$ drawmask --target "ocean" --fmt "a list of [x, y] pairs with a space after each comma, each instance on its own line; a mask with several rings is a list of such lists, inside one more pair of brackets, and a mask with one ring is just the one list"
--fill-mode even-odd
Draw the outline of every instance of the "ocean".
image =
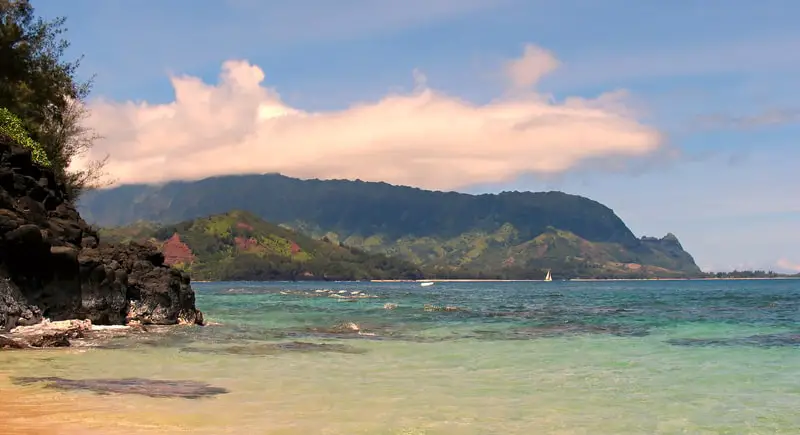
[[[0, 353], [0, 433], [95, 434], [437, 434], [615, 434], [800, 434], [800, 280], [712, 280], [702, 281], [531, 282], [441, 283], [424, 288], [414, 283], [195, 283], [198, 304], [212, 325], [204, 327], [177, 327], [119, 338], [102, 347]], [[85, 379], [128, 379], [144, 393], [154, 389], [190, 391], [196, 397], [153, 397], [137, 394], [99, 394], [84, 388], [103, 389]], [[53, 377], [61, 379], [19, 385], [18, 377]], [[179, 381], [184, 383], [146, 385], [147, 380]]]

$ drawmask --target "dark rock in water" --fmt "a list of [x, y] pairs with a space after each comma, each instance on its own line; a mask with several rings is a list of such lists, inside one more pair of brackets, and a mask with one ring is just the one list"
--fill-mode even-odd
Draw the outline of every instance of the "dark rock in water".
[[66, 188], [49, 169], [32, 163], [30, 152], [4, 135], [0, 135], [0, 330], [39, 323], [45, 318], [55, 320], [88, 319], [97, 324], [122, 324], [129, 321], [151, 324], [202, 323], [202, 317], [196, 309], [194, 295], [187, 275], [164, 264], [164, 258], [155, 247], [135, 244], [101, 247], [97, 232], [82, 219], [66, 195]]
[[4, 327], [10, 329], [19, 325], [24, 326], [39, 323], [42, 319], [42, 313], [39, 307], [28, 303], [26, 297], [20, 292], [19, 288], [6, 277], [0, 277], [0, 330]]
[[120, 394], [136, 394], [159, 398], [180, 398], [195, 399], [229, 393], [227, 389], [196, 381], [176, 381], [154, 380], [139, 378], [107, 379], [91, 379], [75, 380], [56, 377], [17, 377], [12, 379], [16, 385], [29, 385], [34, 383], [43, 382], [49, 388], [64, 390], [86, 390], [101, 394], [115, 393]]
[[427, 312], [469, 312], [470, 310], [465, 308], [453, 306], [439, 306], [435, 305], [425, 304], [423, 310]]
[[294, 341], [292, 342], [280, 343], [275, 345], [275, 347], [282, 351], [311, 352], [332, 352], [358, 354], [366, 353], [366, 350], [356, 348], [351, 346], [339, 344], [329, 344], [325, 343], [321, 344]]
[[0, 349], [24, 349], [30, 347], [30, 345], [14, 337], [9, 336], [0, 334]]
[[[288, 330], [283, 332], [287, 337], [306, 336], [313, 336], [326, 338], [349, 339], [353, 338], [373, 340], [383, 340], [388, 338], [393, 333], [386, 328], [376, 325], [369, 328], [369, 331], [365, 331], [362, 326], [354, 322], [343, 322], [330, 327], [311, 327], [301, 331], [294, 331]], [[380, 333], [375, 332], [377, 329]]]
[[[103, 246], [82, 252], [80, 258], [82, 275], [87, 277], [85, 283], [83, 307], [87, 318], [99, 318], [102, 323], [118, 324], [132, 321], [148, 324], [202, 323], [202, 316], [195, 308], [195, 297], [188, 274], [165, 265], [163, 255], [153, 246], [132, 243], [125, 245]], [[113, 318], [105, 317], [113, 312]]]
[[559, 324], [520, 328], [512, 330], [510, 339], [525, 339], [542, 338], [574, 335], [597, 334], [606, 334], [618, 336], [635, 337], [648, 335], [648, 331], [644, 329], [613, 325], [571, 324]]
[[213, 348], [207, 348], [187, 347], [180, 350], [184, 352], [216, 354], [262, 356], [293, 352], [311, 353], [312, 352], [327, 352], [351, 354], [361, 354], [366, 353], [366, 350], [360, 349], [354, 347], [341, 344], [320, 344], [295, 341], [290, 342], [262, 344], [229, 346]]
[[766, 348], [777, 347], [800, 347], [800, 334], [796, 333], [788, 333], [784, 334], [762, 334], [745, 337], [731, 338], [702, 339], [696, 338], [673, 339], [667, 341], [669, 344], [681, 346], [706, 347], [721, 346], [745, 346]]

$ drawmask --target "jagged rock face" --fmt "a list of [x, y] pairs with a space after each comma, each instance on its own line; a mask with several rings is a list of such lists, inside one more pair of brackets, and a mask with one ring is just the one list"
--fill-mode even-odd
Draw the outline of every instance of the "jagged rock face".
[[55, 320], [86, 318], [97, 324], [122, 324], [131, 320], [155, 324], [193, 323], [203, 318], [195, 308], [194, 294], [187, 275], [164, 264], [164, 257], [154, 247], [139, 245], [100, 246], [97, 233], [79, 215], [72, 203], [66, 200], [64, 186], [57, 182], [53, 173], [32, 163], [29, 151], [16, 145], [10, 138], [0, 135], [0, 329], [37, 323], [45, 317]]
[[135, 321], [145, 324], [160, 324], [193, 323], [198, 322], [198, 314], [195, 309], [195, 297], [188, 274], [167, 266], [164, 260], [164, 255], [153, 246], [132, 243], [125, 245], [102, 246], [95, 249], [84, 249], [79, 257], [84, 286], [82, 305], [84, 312], [82, 317], [91, 319], [95, 323], [117, 324]]

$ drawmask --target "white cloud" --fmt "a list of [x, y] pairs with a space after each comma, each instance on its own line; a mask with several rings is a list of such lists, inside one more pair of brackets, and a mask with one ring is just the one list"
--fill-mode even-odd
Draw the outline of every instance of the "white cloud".
[[520, 58], [509, 61], [506, 65], [506, 74], [514, 88], [528, 88], [534, 85], [544, 76], [554, 71], [559, 65], [558, 60], [554, 57], [552, 53], [540, 47], [530, 44], [525, 46], [523, 54]]
[[[628, 157], [650, 154], [659, 148], [662, 141], [660, 133], [638, 122], [625, 103], [625, 93], [611, 92], [594, 99], [568, 98], [561, 102], [529, 90], [517, 90], [487, 104], [476, 105], [428, 88], [423, 73], [415, 72], [416, 90], [407, 94], [389, 94], [378, 101], [355, 104], [343, 111], [309, 112], [287, 106], [275, 91], [262, 85], [265, 72], [244, 60], [225, 61], [218, 85], [209, 85], [192, 76], [171, 77], [176, 100], [166, 105], [102, 100], [92, 101], [90, 124], [104, 137], [86, 158], [112, 155], [107, 171], [119, 183], [168, 181], [178, 179], [195, 179], [221, 174], [278, 172], [301, 178], [356, 178], [437, 189], [452, 189], [472, 184], [508, 181], [524, 173], [554, 174], [568, 170], [584, 160], [612, 156]], [[529, 45], [521, 58], [509, 64], [508, 77], [517, 86], [529, 86], [558, 65], [554, 57], [543, 50]]]

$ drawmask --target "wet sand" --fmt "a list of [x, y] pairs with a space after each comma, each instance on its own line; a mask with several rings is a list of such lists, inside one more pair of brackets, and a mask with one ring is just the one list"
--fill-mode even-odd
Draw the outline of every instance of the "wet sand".
[[91, 413], [91, 406], [90, 402], [60, 392], [38, 388], [21, 388], [13, 385], [7, 373], [0, 373], [0, 434], [15, 434], [46, 435], [57, 434], [61, 435], [102, 433], [94, 429], [88, 428], [81, 420], [88, 417]]
[[[105, 396], [47, 389], [42, 386], [21, 387], [13, 384], [9, 373], [0, 372], [0, 435], [11, 434], [38, 435], [98, 435], [183, 433], [192, 431], [180, 427], [161, 424], [148, 423], [148, 417], [124, 404], [118, 396], [111, 395]], [[109, 410], [109, 401], [119, 401], [121, 406], [115, 411]]]

